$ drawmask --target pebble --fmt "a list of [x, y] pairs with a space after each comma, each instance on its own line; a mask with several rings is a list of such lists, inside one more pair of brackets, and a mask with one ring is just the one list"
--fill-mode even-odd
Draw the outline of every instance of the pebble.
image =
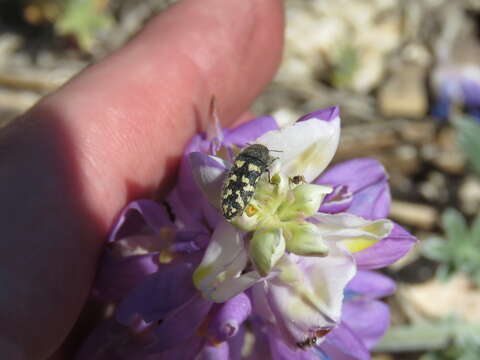
[[403, 64], [397, 69], [390, 79], [380, 88], [378, 96], [378, 104], [380, 111], [384, 116], [391, 117], [404, 117], [421, 119], [427, 114], [428, 104], [427, 90], [425, 85], [426, 71], [425, 67], [414, 64]]
[[458, 273], [445, 282], [435, 279], [423, 284], [415, 285], [403, 285], [398, 289], [403, 299], [413, 305], [419, 311], [429, 318], [438, 319], [443, 319], [448, 316], [456, 316], [465, 321], [471, 323], [480, 323], [480, 293], [473, 285], [466, 275]]
[[432, 171], [427, 175], [427, 179], [419, 185], [418, 189], [421, 195], [426, 199], [432, 202], [446, 203], [449, 199], [449, 195], [448, 188], [445, 176], [441, 173], [437, 171]]
[[406, 144], [398, 146], [394, 150], [394, 158], [392, 159], [395, 166], [397, 168], [404, 174], [406, 175], [415, 173], [419, 170], [420, 166], [419, 156], [418, 155], [418, 151], [415, 146]]
[[402, 201], [393, 200], [391, 205], [390, 214], [391, 218], [405, 225], [415, 226], [421, 229], [427, 230], [434, 227], [438, 218], [438, 213], [436, 209], [430, 206], [422, 204]]
[[480, 208], [480, 182], [477, 178], [469, 176], [465, 180], [461, 185], [459, 189], [458, 195], [460, 202], [461, 210], [465, 213], [469, 215], [475, 215], [479, 212]]

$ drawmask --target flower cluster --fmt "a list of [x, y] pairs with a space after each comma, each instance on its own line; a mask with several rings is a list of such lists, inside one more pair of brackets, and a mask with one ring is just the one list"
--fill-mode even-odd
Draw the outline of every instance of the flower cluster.
[[[389, 209], [390, 197], [385, 170], [374, 159], [357, 159], [338, 164], [325, 171], [337, 148], [340, 134], [339, 108], [333, 107], [308, 114], [294, 123], [281, 128], [272, 117], [256, 118], [232, 130], [219, 128], [211, 134], [198, 134], [190, 142], [181, 161], [177, 183], [163, 205], [147, 200], [134, 201], [124, 209], [111, 232], [94, 289], [94, 296], [112, 305], [113, 310], [103, 325], [96, 329], [78, 354], [79, 359], [370, 359], [369, 351], [383, 335], [389, 324], [389, 308], [378, 299], [391, 294], [396, 287], [392, 280], [371, 270], [389, 265], [404, 255], [416, 240], [398, 225], [386, 219]], [[270, 150], [272, 159], [268, 172], [261, 176], [247, 209], [230, 221], [223, 219], [219, 206], [225, 179], [239, 150], [253, 143], [262, 144]]]

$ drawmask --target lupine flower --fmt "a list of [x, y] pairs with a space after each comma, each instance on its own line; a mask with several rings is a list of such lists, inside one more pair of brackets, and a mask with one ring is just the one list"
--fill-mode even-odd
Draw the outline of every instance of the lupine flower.
[[[135, 201], [127, 206], [113, 227], [93, 292], [97, 298], [114, 305], [113, 314], [90, 337], [77, 356], [81, 359], [368, 359], [370, 350], [385, 332], [389, 321], [388, 307], [377, 299], [393, 293], [395, 286], [391, 280], [370, 270], [389, 265], [404, 255], [416, 240], [399, 226], [386, 219], [390, 198], [385, 170], [376, 160], [358, 159], [339, 164], [323, 172], [334, 155], [340, 136], [339, 108], [330, 108], [302, 117], [297, 123], [281, 128], [269, 117], [255, 119], [233, 130], [216, 128], [213, 133], [196, 135], [190, 143], [181, 162], [177, 185], [167, 198], [169, 208], [149, 200]], [[273, 159], [269, 174], [264, 174], [257, 185], [254, 197], [243, 214], [227, 223], [218, 209], [224, 180], [238, 149], [254, 142], [270, 148]]]
[[443, 61], [433, 70], [431, 83], [435, 98], [432, 110], [432, 114], [441, 119], [447, 119], [452, 115], [464, 111], [478, 119], [480, 119], [480, 69], [477, 64], [473, 63], [462, 64], [448, 63]]

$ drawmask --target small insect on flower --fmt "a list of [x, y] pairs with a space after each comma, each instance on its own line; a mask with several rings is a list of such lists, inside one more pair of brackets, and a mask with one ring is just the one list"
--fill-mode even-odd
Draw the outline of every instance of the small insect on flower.
[[302, 175], [296, 175], [292, 177], [289, 177], [289, 181], [291, 184], [298, 185], [301, 183], [306, 183], [306, 180], [304, 176]]
[[328, 328], [330, 329], [320, 329], [316, 331], [313, 332], [314, 336], [308, 338], [302, 341], [296, 343], [297, 347], [303, 350], [307, 348], [318, 344], [323, 337], [329, 333], [332, 329]]
[[225, 181], [221, 195], [221, 207], [223, 215], [226, 220], [230, 220], [237, 216], [241, 215], [251, 200], [255, 193], [256, 185], [262, 174], [268, 171], [268, 167], [273, 160], [269, 154], [269, 150], [266, 146], [259, 144], [255, 144], [245, 147], [235, 159]]
[[299, 342], [296, 343], [296, 344], [299, 348], [303, 350], [303, 349], [316, 345], [318, 338], [316, 337], [310, 337], [312, 338], [307, 338], [306, 340]]

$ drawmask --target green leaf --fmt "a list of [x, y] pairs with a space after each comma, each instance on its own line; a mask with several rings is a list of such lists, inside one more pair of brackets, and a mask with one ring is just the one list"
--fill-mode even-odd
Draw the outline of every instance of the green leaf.
[[480, 125], [474, 120], [470, 118], [466, 117], [459, 117], [455, 119], [454, 124], [458, 132], [458, 142], [461, 148], [477, 174], [480, 174]]
[[354, 74], [358, 70], [359, 66], [359, 57], [357, 49], [351, 44], [347, 44], [339, 47], [339, 51], [334, 64], [332, 73], [331, 78], [332, 85], [337, 88], [348, 88], [352, 81]]
[[404, 326], [396, 326], [389, 329], [384, 337], [375, 348], [375, 351], [388, 352], [418, 351], [440, 349], [444, 348], [449, 342], [451, 335], [450, 325], [441, 323], [439, 324], [423, 323]]
[[106, 5], [107, 1], [95, 0], [67, 0], [65, 3], [61, 16], [55, 24], [55, 28], [58, 33], [62, 35], [73, 35], [77, 40], [80, 46], [83, 50], [90, 51], [95, 44], [96, 40], [96, 35], [102, 30], [106, 30], [112, 23], [112, 16], [106, 12]]
[[477, 246], [480, 245], [480, 215], [478, 215], [475, 219], [471, 227], [470, 238], [471, 238], [471, 242]]
[[448, 208], [442, 215], [442, 225], [444, 229], [449, 240], [452, 241], [459, 242], [468, 241], [468, 230], [465, 218], [463, 216], [458, 210], [452, 208]]
[[449, 246], [448, 240], [443, 239], [439, 238], [430, 238], [425, 240], [421, 244], [421, 250], [423, 255], [429, 259], [442, 262], [446, 262], [451, 260], [452, 253]]

